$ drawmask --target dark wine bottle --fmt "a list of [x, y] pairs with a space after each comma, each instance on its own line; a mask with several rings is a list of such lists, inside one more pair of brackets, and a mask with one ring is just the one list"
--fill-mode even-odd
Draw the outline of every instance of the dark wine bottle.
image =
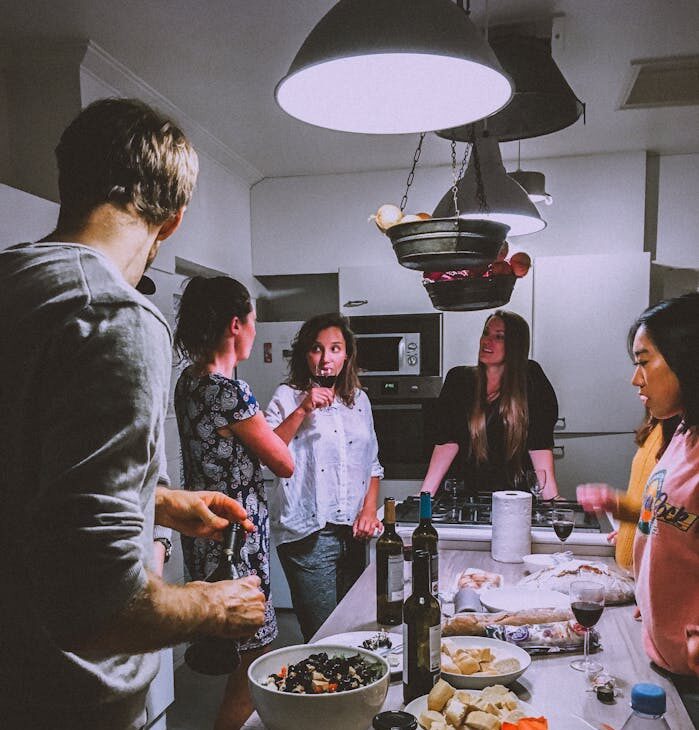
[[401, 625], [404, 594], [404, 577], [403, 542], [396, 532], [395, 525], [395, 500], [387, 497], [384, 502], [383, 534], [378, 538], [376, 545], [376, 588], [377, 622], [381, 625]]
[[420, 520], [412, 535], [412, 542], [413, 550], [426, 550], [430, 555], [430, 577], [432, 594], [436, 596], [438, 592], [439, 564], [438, 549], [438, 534], [431, 521], [432, 513], [431, 496], [429, 492], [420, 492]]
[[440, 604], [432, 594], [430, 580], [430, 569], [431, 555], [426, 551], [413, 548], [413, 593], [405, 602], [403, 608], [403, 697], [406, 704], [417, 697], [428, 694], [440, 676], [441, 623]]
[[[184, 656], [186, 664], [194, 671], [202, 674], [211, 675], [229, 674], [240, 665], [240, 657], [237, 640], [218, 637], [204, 637], [189, 645]], [[239, 570], [237, 563], [241, 563], [240, 550], [245, 539], [245, 532], [239, 523], [234, 522], [224, 532], [221, 548], [221, 556], [215, 569], [204, 579], [210, 583], [242, 577], [246, 572]]]

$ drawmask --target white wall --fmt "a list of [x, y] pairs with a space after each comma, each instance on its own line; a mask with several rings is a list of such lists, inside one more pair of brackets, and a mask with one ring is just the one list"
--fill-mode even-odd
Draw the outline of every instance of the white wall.
[[659, 163], [659, 184], [656, 262], [665, 266], [699, 269], [699, 154], [661, 156]]
[[[407, 170], [265, 179], [253, 187], [251, 195], [252, 211], [253, 267], [254, 274], [317, 273], [337, 271], [337, 267], [396, 263], [390, 242], [367, 218], [383, 203], [398, 203], [403, 193]], [[644, 238], [645, 174], [645, 152], [541, 160], [523, 165], [528, 169], [537, 169], [547, 174], [547, 188], [554, 198], [553, 206], [540, 206], [541, 212], [549, 226], [542, 232], [513, 240], [517, 246], [535, 255], [556, 255], [642, 251]], [[432, 211], [451, 183], [451, 171], [449, 167], [422, 168], [418, 165], [406, 212]]]

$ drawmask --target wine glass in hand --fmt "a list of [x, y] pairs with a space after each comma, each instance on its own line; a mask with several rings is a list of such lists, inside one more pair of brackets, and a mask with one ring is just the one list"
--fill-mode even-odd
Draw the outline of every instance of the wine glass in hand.
[[553, 509], [551, 515], [552, 525], [555, 533], [559, 540], [564, 543], [572, 533], [575, 525], [575, 519], [573, 509]]
[[313, 376], [313, 380], [319, 387], [328, 388], [333, 388], [336, 382], [337, 376], [332, 365], [319, 363]]
[[601, 664], [589, 659], [589, 630], [597, 623], [601, 616], [605, 605], [605, 592], [604, 587], [600, 582], [585, 580], [577, 580], [570, 583], [570, 600], [571, 608], [579, 624], [585, 629], [584, 644], [584, 658], [573, 661], [570, 666], [578, 671], [582, 671], [589, 675], [597, 673], [603, 669]]

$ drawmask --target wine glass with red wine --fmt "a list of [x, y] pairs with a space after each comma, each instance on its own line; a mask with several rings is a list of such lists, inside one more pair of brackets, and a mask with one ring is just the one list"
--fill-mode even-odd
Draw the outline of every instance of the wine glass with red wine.
[[319, 387], [326, 388], [334, 388], [337, 378], [337, 374], [333, 365], [323, 365], [319, 362], [312, 377], [313, 383]]
[[557, 508], [552, 510], [551, 515], [552, 525], [555, 533], [559, 540], [563, 543], [568, 539], [574, 530], [575, 520], [574, 511], [571, 509], [559, 509]]
[[577, 621], [585, 629], [584, 644], [584, 658], [572, 661], [570, 666], [578, 671], [582, 671], [589, 675], [597, 673], [603, 669], [601, 664], [589, 659], [589, 630], [596, 625], [602, 614], [605, 603], [605, 592], [604, 587], [600, 582], [585, 580], [576, 580], [571, 583], [570, 590], [570, 605]]

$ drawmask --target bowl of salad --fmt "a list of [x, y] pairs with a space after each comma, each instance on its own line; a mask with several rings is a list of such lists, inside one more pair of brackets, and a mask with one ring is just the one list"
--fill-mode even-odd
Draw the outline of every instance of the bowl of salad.
[[268, 730], [284, 730], [316, 727], [321, 717], [324, 730], [353, 730], [370, 726], [374, 715], [380, 711], [387, 693], [390, 679], [389, 665], [384, 658], [369, 650], [338, 645], [318, 643], [285, 647], [268, 653], [255, 660], [248, 669], [248, 681], [253, 703], [263, 723]]

